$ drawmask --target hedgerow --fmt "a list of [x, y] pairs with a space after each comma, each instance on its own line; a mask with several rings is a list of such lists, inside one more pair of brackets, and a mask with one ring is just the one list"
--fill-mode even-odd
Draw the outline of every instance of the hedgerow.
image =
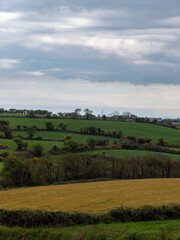
[[11, 227], [16, 226], [29, 228], [33, 227], [56, 226], [65, 226], [84, 225], [88, 225], [102, 223], [108, 223], [129, 222], [148, 221], [167, 220], [176, 219], [180, 219], [180, 205], [174, 204], [168, 205], [152, 206], [148, 205], [137, 208], [121, 207], [113, 209], [107, 213], [101, 214], [102, 215], [91, 214], [79, 212], [70, 213], [58, 211], [57, 212], [34, 210], [8, 210], [0, 209], [0, 225], [10, 226]]

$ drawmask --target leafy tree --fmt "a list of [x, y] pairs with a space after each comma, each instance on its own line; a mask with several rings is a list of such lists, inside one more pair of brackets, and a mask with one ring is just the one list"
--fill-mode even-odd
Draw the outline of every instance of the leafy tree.
[[23, 150], [27, 150], [28, 144], [28, 143], [23, 141], [21, 138], [17, 137], [18, 138], [14, 138], [13, 140], [17, 145], [17, 150], [20, 150], [18, 151]]
[[51, 122], [49, 121], [45, 123], [46, 127], [48, 131], [54, 131], [54, 124]]
[[70, 152], [77, 152], [78, 150], [78, 143], [75, 141], [71, 139], [69, 140], [64, 141], [64, 146], [68, 148], [66, 149], [69, 149]]
[[32, 154], [36, 157], [41, 157], [43, 154], [43, 146], [40, 144], [36, 144], [32, 146], [31, 149]]
[[67, 125], [65, 123], [61, 122], [62, 123], [58, 123], [60, 124], [58, 125], [60, 129], [61, 127], [61, 130], [66, 130], [67, 129]]
[[9, 127], [9, 121], [5, 120], [0, 120], [0, 130], [3, 130], [4, 127]]
[[75, 108], [75, 112], [78, 116], [80, 114], [81, 110], [82, 109], [78, 108], [76, 110]]
[[102, 116], [102, 120], [107, 120], [107, 116], [105, 114], [103, 115]]
[[84, 111], [85, 112], [85, 116], [86, 120], [91, 119], [93, 116], [92, 112], [93, 114], [93, 111], [88, 109], [87, 107]]
[[26, 184], [30, 181], [31, 172], [30, 174], [27, 163], [24, 159], [15, 158], [13, 157], [14, 158], [9, 158], [4, 162], [4, 166], [1, 173], [2, 177], [2, 184], [5, 186], [10, 186], [19, 187], [24, 185], [28, 185], [30, 184]]
[[70, 135], [66, 135], [65, 137], [65, 141], [68, 140], [72, 139], [72, 136]]
[[94, 150], [96, 145], [96, 140], [92, 138], [88, 138], [90, 139], [87, 139], [88, 147], [89, 145], [90, 149]]
[[30, 126], [32, 127], [27, 127], [27, 131], [28, 135], [29, 138], [33, 138], [34, 134], [35, 136], [36, 130], [37, 130], [35, 126]]
[[19, 130], [21, 130], [22, 126], [20, 125], [18, 125], [15, 127]]
[[2, 129], [2, 130], [4, 133], [6, 137], [6, 138], [11, 139], [12, 137], [12, 129], [10, 129], [8, 125], [6, 127], [5, 125]]

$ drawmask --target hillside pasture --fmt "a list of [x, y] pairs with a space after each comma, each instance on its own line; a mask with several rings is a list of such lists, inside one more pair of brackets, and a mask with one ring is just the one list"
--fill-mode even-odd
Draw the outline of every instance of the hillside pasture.
[[[110, 138], [102, 136], [93, 136], [81, 134], [68, 133], [64, 132], [46, 131], [37, 131], [33, 137], [34, 138], [38, 137], [39, 136], [43, 138], [43, 139], [60, 140], [64, 140], [67, 135], [70, 136], [68, 135], [72, 136], [72, 139], [79, 142], [84, 143], [85, 143], [88, 138], [101, 139], [108, 139], [111, 144], [114, 139], [112, 138]], [[14, 131], [13, 134], [15, 135], [19, 135], [23, 137], [27, 137], [28, 135], [26, 131]]]
[[112, 181], [88, 183], [61, 185], [51, 186], [35, 187], [16, 189], [4, 191], [0, 191], [0, 208], [5, 209], [21, 209], [23, 208], [44, 210], [63, 211], [69, 212], [78, 211], [93, 213], [99, 213], [106, 212], [113, 208], [121, 206], [137, 207], [149, 204], [152, 205], [158, 205], [172, 203], [180, 203], [180, 179], [144, 179], [140, 180], [130, 180]]
[[[46, 141], [30, 140], [26, 140], [24, 141], [28, 142], [28, 149], [30, 149], [32, 145], [37, 144], [41, 144], [43, 146], [44, 150], [44, 151], [48, 151], [55, 145], [59, 147], [62, 147], [63, 146], [63, 142], [50, 141]], [[16, 151], [17, 147], [16, 143], [11, 139], [0, 139], [0, 144], [8, 145], [8, 147], [9, 147], [7, 151], [11, 154], [12, 154]]]
[[122, 157], [134, 157], [139, 156], [156, 155], [162, 155], [167, 156], [172, 159], [175, 160], [180, 160], [180, 155], [176, 154], [161, 153], [157, 152], [150, 151], [138, 150], [126, 150], [123, 149], [119, 150], [103, 150], [89, 151], [85, 153], [93, 155], [98, 154], [108, 156], [113, 156], [121, 158]]
[[80, 128], [91, 126], [95, 126], [104, 130], [108, 132], [109, 131], [117, 131], [122, 130], [125, 137], [126, 136], [131, 135], [129, 136], [143, 137], [147, 137], [152, 138], [153, 142], [157, 142], [159, 138], [163, 138], [168, 140], [170, 144], [180, 144], [180, 131], [175, 129], [170, 128], [156, 125], [143, 123], [125, 122], [112, 121], [92, 120], [88, 120], [58, 119], [32, 118], [12, 117], [6, 117], [1, 119], [5, 119], [9, 121], [12, 128], [16, 128], [17, 125], [21, 125], [30, 126], [35, 125], [39, 128], [45, 128], [45, 124], [48, 120], [54, 123], [55, 127], [57, 127], [60, 122], [67, 124], [67, 129], [73, 130], [80, 131]]

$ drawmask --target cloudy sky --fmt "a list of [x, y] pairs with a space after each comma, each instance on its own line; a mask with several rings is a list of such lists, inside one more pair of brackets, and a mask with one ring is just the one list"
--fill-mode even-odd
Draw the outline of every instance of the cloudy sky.
[[129, 111], [140, 116], [180, 117], [180, 0], [174, 0], [86, 0], [43, 0], [39, 1], [25, 0], [1, 0], [0, 5], [0, 107], [11, 108], [9, 107], [33, 109], [47, 109], [57, 112], [63, 112], [70, 111], [78, 107], [83, 109], [87, 107], [93, 110], [97, 114], [102, 111], [109, 113], [116, 110], [120, 112]]

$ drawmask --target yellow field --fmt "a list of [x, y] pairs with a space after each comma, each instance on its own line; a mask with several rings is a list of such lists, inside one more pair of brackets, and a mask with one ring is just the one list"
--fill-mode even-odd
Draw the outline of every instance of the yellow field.
[[51, 210], [55, 211], [59, 210], [71, 212], [74, 211], [80, 211], [92, 213], [98, 213], [105, 212], [115, 207], [122, 206], [120, 205], [138, 207], [147, 204], [155, 205], [171, 203], [180, 203], [180, 179], [148, 179], [144, 180], [128, 180], [114, 181], [90, 183], [72, 184], [56, 186], [40, 187], [35, 187], [12, 190], [4, 191], [0, 191], [0, 208], [7, 209], [19, 209], [23, 208], [47, 210]]

